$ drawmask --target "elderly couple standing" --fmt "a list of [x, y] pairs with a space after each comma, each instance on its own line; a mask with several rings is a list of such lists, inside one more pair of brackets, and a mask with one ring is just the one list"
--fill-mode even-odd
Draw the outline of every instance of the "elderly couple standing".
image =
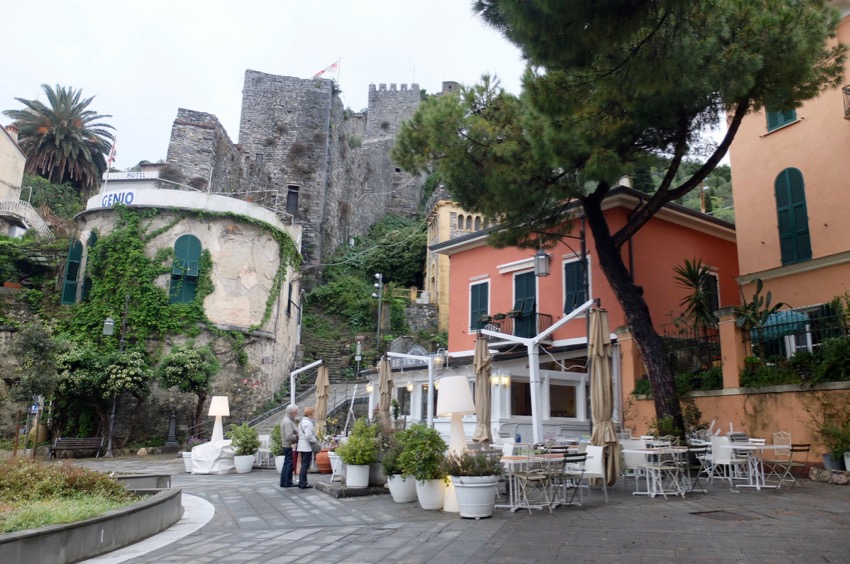
[[293, 445], [301, 460], [298, 488], [307, 489], [314, 487], [307, 483], [307, 476], [313, 453], [311, 445], [319, 443], [315, 428], [315, 424], [313, 420], [314, 408], [308, 407], [304, 409], [303, 417], [299, 423], [296, 422], [299, 409], [297, 405], [291, 403], [287, 408], [281, 423], [281, 441], [284, 453], [284, 461], [280, 479], [280, 487], [295, 487], [293, 480], [293, 474], [294, 458]]

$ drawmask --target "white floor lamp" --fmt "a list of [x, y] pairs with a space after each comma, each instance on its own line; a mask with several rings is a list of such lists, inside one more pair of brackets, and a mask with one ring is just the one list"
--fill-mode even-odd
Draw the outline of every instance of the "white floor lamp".
[[[440, 392], [438, 397], [437, 416], [451, 416], [451, 422], [449, 440], [449, 454], [459, 454], [466, 450], [467, 444], [462, 421], [463, 415], [475, 413], [475, 407], [468, 379], [464, 376], [448, 376], [440, 379]], [[447, 512], [459, 512], [454, 486], [448, 485], [443, 510]]]
[[211, 400], [208, 416], [215, 416], [215, 421], [211, 441], [219, 441], [224, 440], [222, 417], [230, 415], [229, 410], [228, 396], [213, 396]]

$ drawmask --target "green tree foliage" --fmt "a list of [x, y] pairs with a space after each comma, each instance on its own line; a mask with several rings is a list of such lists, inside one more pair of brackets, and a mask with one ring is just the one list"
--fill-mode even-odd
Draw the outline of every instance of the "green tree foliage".
[[[503, 219], [503, 228], [493, 243], [535, 246], [563, 230], [566, 207], [577, 200], [593, 236], [598, 263], [609, 281], [649, 371], [658, 418], [671, 418], [677, 428], [685, 428], [661, 337], [655, 332], [642, 289], [635, 285], [622, 258], [621, 247], [666, 204], [677, 201], [702, 184], [725, 155], [745, 115], [760, 108], [792, 108], [841, 82], [845, 48], [827, 40], [834, 37], [839, 14], [822, 0], [661, 0], [654, 2], [515, 0], [478, 0], [474, 10], [520, 48], [529, 65], [524, 76], [521, 99], [507, 94], [487, 76], [476, 86], [425, 101], [400, 133], [392, 157], [410, 171], [437, 169], [455, 197], [467, 210]], [[602, 211], [602, 202], [618, 179], [650, 154], [671, 159], [659, 187], [613, 232]], [[718, 124], [723, 116], [728, 116], [728, 132], [717, 146], [701, 146], [701, 132]], [[698, 149], [708, 155], [704, 163], [680, 183], [675, 178], [687, 155]]]
[[197, 395], [198, 399], [190, 426], [196, 425], [201, 418], [205, 400], [210, 392], [213, 378], [220, 371], [220, 363], [209, 346], [196, 348], [191, 342], [173, 347], [169, 354], [165, 356], [157, 371], [160, 384], [164, 388], [176, 387], [180, 391]]
[[59, 86], [53, 87], [43, 83], [42, 88], [47, 98], [47, 104], [40, 101], [15, 98], [26, 107], [2, 112], [14, 120], [14, 124], [19, 130], [19, 143], [27, 156], [26, 171], [59, 183], [69, 182], [78, 189], [86, 191], [97, 185], [106, 168], [106, 157], [114, 140], [113, 126], [100, 121], [111, 116], [98, 114], [88, 108], [95, 97], [83, 99], [81, 90]]
[[22, 327], [13, 341], [9, 351], [16, 360], [18, 365], [16, 371], [18, 378], [11, 387], [11, 396], [15, 401], [30, 403], [33, 397], [40, 395], [48, 397], [52, 394], [57, 381], [57, 356], [61, 350], [61, 345], [53, 338], [51, 329], [39, 321], [35, 321]]
[[80, 192], [68, 183], [55, 183], [43, 177], [25, 174], [23, 181], [24, 190], [21, 195], [27, 196], [27, 187], [33, 188], [29, 201], [34, 208], [39, 209], [46, 206], [54, 215], [67, 219], [71, 219], [84, 208]]

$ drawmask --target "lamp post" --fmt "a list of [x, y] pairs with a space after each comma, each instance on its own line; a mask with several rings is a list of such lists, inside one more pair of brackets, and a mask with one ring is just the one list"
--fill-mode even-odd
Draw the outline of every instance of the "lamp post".
[[382, 301], [383, 281], [381, 272], [373, 275], [377, 281], [374, 285], [378, 292], [372, 292], [372, 297], [378, 299], [378, 317], [376, 337], [376, 345], [380, 351], [380, 347], [382, 322]]
[[[110, 418], [108, 442], [105, 457], [113, 457], [113, 435], [118, 393], [113, 394]], [[127, 319], [129, 308], [130, 295], [125, 293], [125, 301], [121, 324], [119, 344], [119, 352], [123, 354], [124, 350]], [[114, 334], [114, 321], [110, 316], [104, 321], [103, 330], [103, 335], [110, 336]]]

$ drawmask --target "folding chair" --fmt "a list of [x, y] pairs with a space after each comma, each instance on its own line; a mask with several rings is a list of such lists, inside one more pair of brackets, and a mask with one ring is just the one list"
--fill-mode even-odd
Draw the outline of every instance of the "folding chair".
[[[805, 468], [811, 446], [810, 444], [792, 444], [790, 449], [788, 463], [778, 463], [777, 466], [781, 473], [779, 480], [780, 485], [786, 481], [792, 482], [791, 487], [795, 485], [803, 485], [797, 479], [793, 472], [793, 468]], [[795, 460], [795, 455], [803, 455], [803, 460], [799, 461]]]
[[[708, 455], [708, 446], [695, 446], [689, 447], [688, 454], [687, 466], [688, 492], [708, 493], [704, 485], [701, 480], [703, 473], [707, 479], [710, 475], [710, 458]], [[695, 477], [692, 473], [696, 471]]]
[[[566, 453], [563, 460], [563, 464], [558, 479], [557, 487], [559, 491], [563, 492], [561, 498], [564, 505], [572, 505], [575, 501], [576, 493], [579, 497], [577, 505], [582, 506], [582, 498], [581, 491], [584, 474], [585, 465], [587, 458], [587, 452], [583, 453]], [[566, 500], [566, 492], [568, 488], [572, 488], [572, 493], [568, 502]]]
[[539, 493], [543, 498], [551, 514], [552, 510], [552, 501], [549, 494], [551, 489], [551, 475], [549, 467], [550, 460], [542, 457], [536, 457], [530, 449], [525, 470], [514, 473], [514, 478], [518, 488], [518, 499], [524, 503], [524, 507], [528, 508], [530, 514], [532, 508], [542, 508], [542, 504], [539, 497], [535, 500], [537, 503], [532, 504], [528, 494], [532, 491], [539, 490]]

